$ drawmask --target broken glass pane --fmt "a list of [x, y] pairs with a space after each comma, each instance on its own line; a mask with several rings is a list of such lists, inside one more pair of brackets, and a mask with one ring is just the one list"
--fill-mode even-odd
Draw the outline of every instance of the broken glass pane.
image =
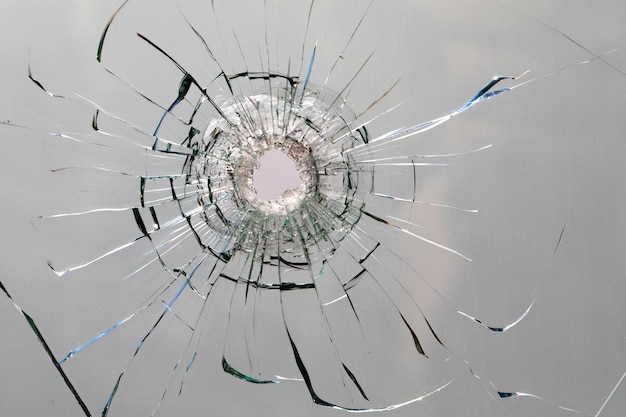
[[[619, 5], [485, 3], [387, 4], [380, 2], [189, 2], [145, 4], [131, 0], [115, 4], [38, 6], [37, 12], [17, 10], [4, 38], [15, 39], [3, 81], [10, 99], [3, 103], [5, 244], [2, 282], [4, 385], [2, 405], [15, 414], [92, 415], [326, 415], [351, 412], [387, 412], [403, 415], [556, 415], [613, 415], [624, 398], [623, 318], [624, 182], [624, 49], [625, 10]], [[298, 177], [270, 198], [262, 194], [259, 179], [266, 157], [279, 154]]]

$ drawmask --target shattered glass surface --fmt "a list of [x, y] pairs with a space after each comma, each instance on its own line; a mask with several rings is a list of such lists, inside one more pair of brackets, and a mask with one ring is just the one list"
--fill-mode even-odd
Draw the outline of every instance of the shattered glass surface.
[[[354, 413], [439, 416], [614, 416], [626, 406], [625, 316], [626, 132], [626, 7], [621, 3], [481, 1], [453, 2], [208, 1], [148, 2], [116, 2], [11, 5], [2, 22], [5, 62], [2, 74], [3, 273], [0, 283], [2, 381], [0, 408], [11, 415], [215, 416], [327, 416]], [[291, 160], [300, 180], [279, 196], [261, 197], [256, 177], [263, 156], [277, 151]]]

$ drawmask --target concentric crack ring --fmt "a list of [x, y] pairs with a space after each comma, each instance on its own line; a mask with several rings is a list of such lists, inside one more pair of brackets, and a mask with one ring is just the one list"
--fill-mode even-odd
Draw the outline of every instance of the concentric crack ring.
[[[363, 143], [363, 138], [351, 131], [348, 120], [354, 119], [354, 115], [346, 110], [340, 97], [327, 95], [323, 101], [312, 87], [297, 93], [298, 82], [289, 78], [282, 91], [263, 92], [248, 96], [234, 96], [219, 104], [224, 117], [210, 121], [205, 134], [191, 141], [190, 146], [194, 151], [185, 162], [184, 172], [188, 179], [188, 185], [196, 186], [203, 222], [212, 232], [202, 242], [209, 250], [230, 258], [236, 250], [260, 254], [276, 261], [280, 260], [305, 267], [315, 261], [331, 255], [359, 219], [361, 205], [353, 198], [359, 183], [359, 172], [351, 167], [351, 159], [345, 151]], [[302, 185], [287, 192], [277, 199], [266, 201], [258, 198], [254, 189], [252, 177], [262, 155], [273, 149], [282, 150], [294, 161], [301, 177]], [[261, 80], [279, 77], [275, 74], [269, 73], [255, 78]], [[232, 83], [244, 78], [230, 77]], [[254, 83], [256, 79], [246, 78], [246, 82]]]

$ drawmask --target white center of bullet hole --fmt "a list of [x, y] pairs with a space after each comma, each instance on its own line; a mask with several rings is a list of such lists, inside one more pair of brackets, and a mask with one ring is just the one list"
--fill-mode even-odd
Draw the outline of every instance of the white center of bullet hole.
[[280, 150], [275, 149], [265, 152], [259, 159], [260, 166], [253, 172], [253, 185], [259, 200], [269, 201], [277, 199], [284, 193], [289, 190], [300, 187], [303, 182], [295, 163], [287, 154]]

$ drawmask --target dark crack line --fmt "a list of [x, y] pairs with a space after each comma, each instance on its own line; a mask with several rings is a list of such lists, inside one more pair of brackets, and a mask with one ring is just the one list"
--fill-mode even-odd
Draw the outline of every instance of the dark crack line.
[[85, 403], [61, 366], [61, 365], [56, 359], [51, 349], [36, 324], [33, 318], [22, 309], [13, 299], [0, 280], [0, 288], [5, 294], [13, 305], [24, 318], [42, 346], [54, 366], [61, 376], [64, 382], [80, 406], [85, 416], [89, 417], [92, 415]]

